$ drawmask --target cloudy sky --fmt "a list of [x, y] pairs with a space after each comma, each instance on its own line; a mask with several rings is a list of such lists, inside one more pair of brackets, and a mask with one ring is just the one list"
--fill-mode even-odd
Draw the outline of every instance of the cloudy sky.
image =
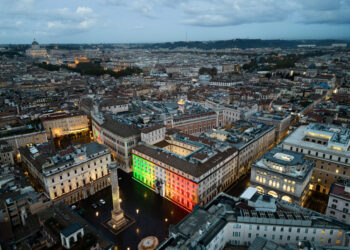
[[188, 40], [213, 40], [239, 38], [286, 39], [320, 39], [327, 38], [350, 39], [350, 0], [0, 0], [0, 43], [30, 43], [34, 37], [41, 43], [101, 43], [156, 42]]

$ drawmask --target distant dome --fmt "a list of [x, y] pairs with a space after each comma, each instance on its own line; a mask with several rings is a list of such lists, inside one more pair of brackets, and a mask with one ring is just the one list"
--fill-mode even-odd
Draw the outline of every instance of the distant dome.
[[39, 45], [37, 41], [34, 39], [32, 43], [32, 45]]
[[183, 105], [187, 103], [182, 99], [181, 98], [178, 102], [178, 105]]

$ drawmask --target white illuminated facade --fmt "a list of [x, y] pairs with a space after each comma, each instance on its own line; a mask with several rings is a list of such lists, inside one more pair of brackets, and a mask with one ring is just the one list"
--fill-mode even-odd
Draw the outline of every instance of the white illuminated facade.
[[36, 179], [38, 183], [45, 190], [49, 197], [55, 201], [64, 201], [68, 204], [74, 203], [89, 196], [102, 189], [110, 185], [108, 178], [109, 172], [107, 167], [111, 162], [111, 154], [109, 150], [106, 146], [94, 142], [81, 146], [77, 146], [68, 148], [53, 155], [45, 151], [45, 146], [37, 148], [33, 146], [22, 148], [20, 150], [22, 160], [29, 173]]
[[308, 195], [309, 185], [311, 178], [313, 165], [315, 164], [311, 161], [305, 160], [303, 154], [293, 152], [275, 148], [266, 152], [264, 155], [251, 165], [251, 181], [250, 179], [251, 186], [256, 187], [260, 193], [267, 194], [272, 196], [289, 202], [293, 202], [298, 204], [303, 205]]

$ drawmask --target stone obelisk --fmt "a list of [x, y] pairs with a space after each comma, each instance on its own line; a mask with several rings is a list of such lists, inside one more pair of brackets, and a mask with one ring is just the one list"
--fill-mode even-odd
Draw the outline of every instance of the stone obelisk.
[[118, 171], [118, 165], [115, 163], [113, 163], [108, 166], [108, 168], [110, 171], [110, 179], [112, 194], [113, 209], [111, 212], [111, 219], [108, 223], [109, 227], [110, 225], [114, 230], [118, 230], [120, 229], [127, 223], [127, 219], [125, 218], [124, 213], [120, 206], [119, 188], [118, 181], [118, 174], [117, 169]]

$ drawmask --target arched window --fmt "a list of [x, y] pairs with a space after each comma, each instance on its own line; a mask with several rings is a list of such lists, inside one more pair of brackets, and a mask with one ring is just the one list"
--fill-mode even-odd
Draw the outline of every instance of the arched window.
[[257, 190], [260, 194], [264, 194], [264, 189], [262, 187], [258, 186], [257, 187], [256, 186]]
[[272, 190], [267, 193], [267, 194], [275, 198], [278, 198], [278, 194], [274, 191], [273, 192]]

